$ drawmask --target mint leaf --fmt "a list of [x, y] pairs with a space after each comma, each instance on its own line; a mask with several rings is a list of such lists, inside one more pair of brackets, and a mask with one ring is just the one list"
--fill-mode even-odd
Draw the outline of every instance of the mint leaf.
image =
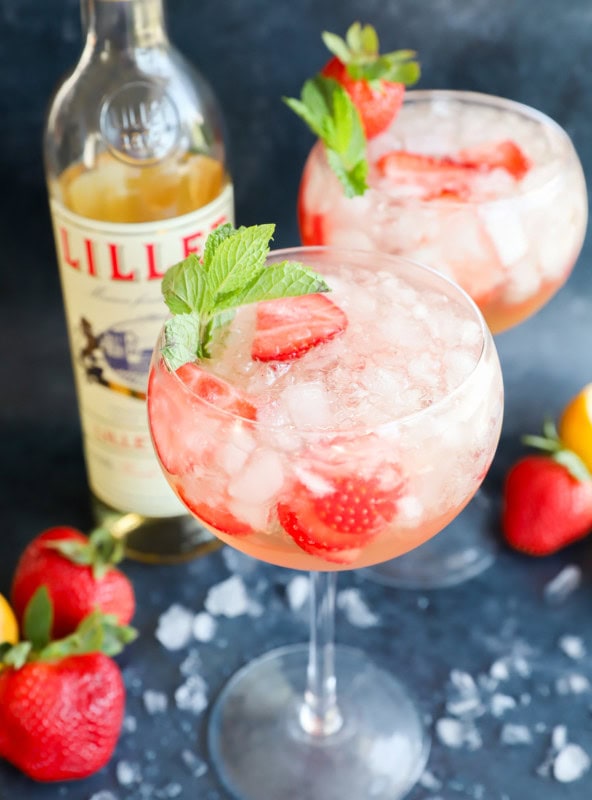
[[174, 371], [184, 364], [202, 357], [208, 357], [207, 342], [202, 342], [202, 328], [201, 319], [198, 314], [182, 314], [173, 317], [165, 322], [164, 333], [164, 345], [161, 352], [170, 368]]
[[368, 168], [366, 158], [366, 140], [359, 114], [347, 91], [335, 80], [320, 75], [304, 83], [300, 101], [285, 97], [285, 102], [300, 116], [325, 145], [329, 164], [342, 184], [347, 197], [363, 194], [367, 187], [366, 179]]
[[169, 369], [174, 372], [186, 363], [211, 356], [211, 345], [215, 332], [230, 322], [239, 306], [272, 299], [329, 291], [323, 278], [301, 263], [284, 261], [280, 263], [266, 265], [266, 259], [270, 249], [269, 244], [275, 229], [273, 224], [235, 228], [227, 224], [211, 233], [205, 244], [202, 261], [192, 256], [170, 268], [163, 279], [162, 290], [166, 302], [174, 315], [165, 322], [161, 352]]
[[25, 609], [23, 621], [23, 631], [26, 639], [31, 642], [33, 649], [40, 650], [50, 641], [53, 622], [53, 606], [46, 586], [42, 585], [35, 592], [29, 601]]
[[167, 305], [173, 314], [183, 314], [202, 310], [209, 302], [207, 278], [196, 254], [191, 254], [188, 258], [172, 267], [166, 272], [161, 285], [161, 290]]

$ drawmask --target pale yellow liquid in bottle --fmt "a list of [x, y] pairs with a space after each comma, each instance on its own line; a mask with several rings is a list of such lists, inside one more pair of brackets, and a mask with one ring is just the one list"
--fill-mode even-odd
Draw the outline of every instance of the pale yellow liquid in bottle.
[[[81, 216], [103, 222], [125, 224], [141, 223], [169, 219], [191, 213], [215, 200], [224, 188], [229, 179], [221, 162], [206, 155], [191, 153], [176, 159], [149, 166], [139, 167], [124, 163], [108, 153], [101, 153], [90, 170], [79, 163], [72, 165], [62, 173], [57, 183], [55, 194], [69, 210]], [[122, 513], [105, 505], [99, 498], [92, 496], [93, 508], [97, 522], [110, 528], [114, 534], [126, 536], [126, 551], [128, 556], [150, 563], [174, 563], [202, 555], [220, 546], [220, 541], [200, 526], [189, 516], [166, 518], [147, 518], [134, 513]]]
[[179, 159], [149, 166], [139, 167], [126, 164], [106, 152], [97, 157], [96, 165], [88, 171], [82, 164], [72, 165], [62, 173], [59, 180], [58, 195], [67, 208], [84, 217], [104, 222], [123, 223], [139, 223], [172, 218], [190, 213], [211, 202], [220, 194], [227, 180], [222, 164], [209, 156], [198, 154], [188, 154]]

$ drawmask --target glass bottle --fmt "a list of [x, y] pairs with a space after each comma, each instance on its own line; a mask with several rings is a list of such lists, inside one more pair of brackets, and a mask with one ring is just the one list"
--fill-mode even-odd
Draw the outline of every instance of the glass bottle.
[[161, 277], [168, 267], [200, 249], [209, 232], [219, 224], [234, 221], [233, 190], [226, 159], [221, 115], [212, 90], [168, 40], [162, 0], [81, 0], [86, 41], [78, 64], [57, 88], [48, 113], [44, 141], [44, 151], [49, 198], [81, 420], [86, 468], [97, 522], [126, 537], [128, 554], [147, 561], [175, 562], [214, 548], [216, 540], [187, 515], [160, 471], [149, 436], [145, 401], [150, 355], [166, 311], [160, 290]]

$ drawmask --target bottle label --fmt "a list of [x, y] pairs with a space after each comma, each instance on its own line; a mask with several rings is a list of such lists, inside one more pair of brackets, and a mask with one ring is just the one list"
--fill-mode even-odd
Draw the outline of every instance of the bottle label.
[[51, 212], [80, 412], [89, 485], [98, 498], [114, 508], [153, 517], [175, 516], [186, 511], [166, 481], [155, 457], [149, 432], [145, 398], [150, 360], [159, 331], [168, 313], [161, 294], [161, 280], [167, 268], [194, 253], [200, 253], [209, 232], [224, 222], [234, 222], [232, 185], [228, 185], [214, 201], [192, 213], [168, 220], [135, 224], [102, 223], [74, 214], [54, 199], [50, 200]]

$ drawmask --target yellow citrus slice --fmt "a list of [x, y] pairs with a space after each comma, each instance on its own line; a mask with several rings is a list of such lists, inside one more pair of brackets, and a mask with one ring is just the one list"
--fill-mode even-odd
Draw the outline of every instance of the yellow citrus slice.
[[573, 451], [581, 458], [588, 468], [592, 472], [592, 382], [583, 388], [565, 407], [559, 422], [559, 436], [567, 448]]
[[4, 596], [0, 594], [0, 643], [8, 642], [14, 645], [18, 640], [18, 626], [16, 618], [12, 609]]

